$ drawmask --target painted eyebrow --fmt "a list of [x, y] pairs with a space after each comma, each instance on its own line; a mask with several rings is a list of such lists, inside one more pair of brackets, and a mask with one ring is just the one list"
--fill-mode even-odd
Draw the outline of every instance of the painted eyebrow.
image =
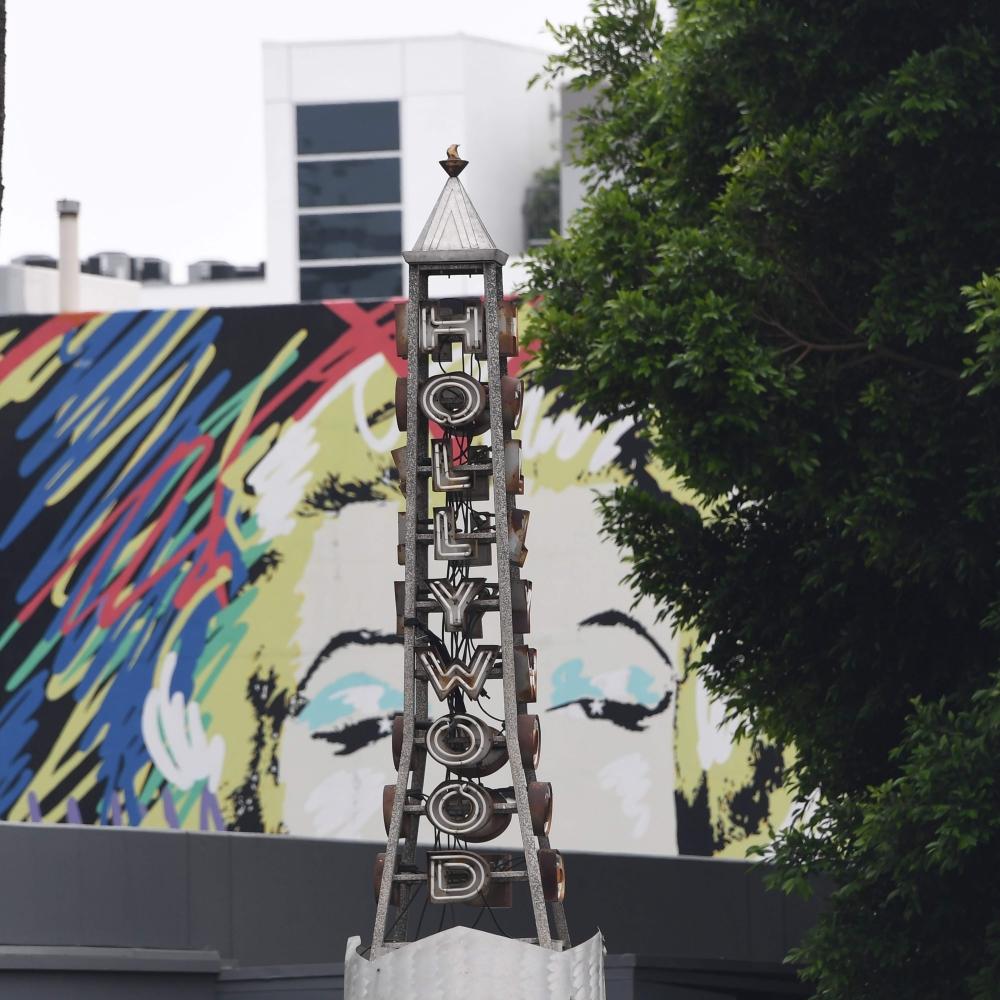
[[320, 666], [338, 650], [353, 645], [369, 646], [374, 645], [399, 645], [403, 643], [403, 638], [393, 633], [386, 633], [376, 630], [361, 629], [342, 631], [337, 633], [329, 639], [327, 643], [314, 659], [303, 678], [296, 686], [296, 695], [300, 696]]
[[638, 635], [649, 643], [668, 667], [673, 671], [673, 663], [668, 653], [638, 620], [624, 612], [614, 609], [609, 609], [590, 616], [577, 623], [580, 626], [621, 627], [626, 628]]
[[322, 513], [338, 513], [350, 504], [373, 501], [379, 499], [376, 489], [377, 481], [359, 480], [342, 480], [337, 472], [327, 472], [315, 488], [303, 498], [299, 512], [304, 516], [312, 516]]

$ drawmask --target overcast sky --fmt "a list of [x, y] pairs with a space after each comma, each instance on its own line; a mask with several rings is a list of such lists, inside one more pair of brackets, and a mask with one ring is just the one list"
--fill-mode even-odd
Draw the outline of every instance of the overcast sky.
[[586, 0], [368, 0], [7, 0], [7, 74], [0, 263], [26, 252], [57, 253], [56, 199], [67, 197], [81, 201], [81, 251], [116, 250], [167, 258], [177, 281], [192, 260], [215, 257], [251, 264], [265, 255], [264, 169], [261, 82], [262, 42], [391, 37], [462, 32], [552, 49], [543, 21], [580, 21], [590, 8]]

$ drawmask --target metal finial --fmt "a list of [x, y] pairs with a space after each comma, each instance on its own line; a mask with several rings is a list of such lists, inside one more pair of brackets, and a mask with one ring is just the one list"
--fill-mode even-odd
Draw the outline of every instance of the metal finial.
[[446, 153], [447, 159], [438, 162], [450, 177], [457, 177], [467, 165], [468, 161], [461, 158], [458, 153], [458, 144], [452, 144], [447, 148]]

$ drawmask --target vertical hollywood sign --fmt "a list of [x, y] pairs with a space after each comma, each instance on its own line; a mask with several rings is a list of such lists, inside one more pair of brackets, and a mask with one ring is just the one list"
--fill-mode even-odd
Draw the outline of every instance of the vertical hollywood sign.
[[[413, 250], [403, 254], [409, 266], [409, 301], [397, 309], [397, 351], [408, 361], [408, 375], [397, 383], [396, 415], [407, 444], [393, 453], [407, 505], [399, 518], [398, 554], [406, 579], [396, 585], [397, 626], [404, 638], [404, 707], [391, 736], [398, 781], [384, 789], [383, 804], [388, 841], [376, 864], [377, 908], [371, 955], [375, 956], [410, 940], [409, 905], [422, 889], [431, 904], [465, 903], [474, 906], [514, 906], [519, 882], [526, 886], [540, 946], [557, 949], [570, 946], [562, 903], [565, 879], [562, 859], [547, 840], [552, 811], [552, 787], [536, 778], [541, 736], [538, 718], [527, 710], [535, 698], [535, 650], [529, 646], [531, 584], [519, 574], [526, 557], [527, 511], [517, 509], [516, 498], [523, 491], [519, 442], [511, 437], [520, 419], [522, 384], [507, 374], [507, 360], [517, 353], [516, 310], [503, 300], [501, 268], [508, 256], [495, 247], [457, 176], [465, 166], [453, 146], [442, 166], [450, 176]], [[483, 300], [473, 305], [428, 299], [428, 278], [456, 274], [483, 276]], [[521, 852], [484, 852], [479, 848], [517, 823]], [[417, 834], [421, 818], [430, 822], [436, 847], [427, 854], [426, 870], [417, 870]], [[489, 693], [489, 711], [481, 702]]]

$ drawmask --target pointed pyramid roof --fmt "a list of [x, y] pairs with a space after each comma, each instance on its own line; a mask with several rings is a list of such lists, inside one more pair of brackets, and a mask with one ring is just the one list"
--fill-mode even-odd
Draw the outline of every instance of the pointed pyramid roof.
[[498, 249], [486, 229], [468, 194], [457, 176], [450, 175], [412, 250], [402, 253], [407, 263], [424, 263], [460, 261], [505, 263], [509, 255]]

